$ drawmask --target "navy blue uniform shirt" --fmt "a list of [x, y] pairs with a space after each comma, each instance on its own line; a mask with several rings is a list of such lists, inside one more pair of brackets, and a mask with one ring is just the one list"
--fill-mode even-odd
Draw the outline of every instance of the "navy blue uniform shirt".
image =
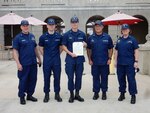
[[91, 60], [92, 60], [94, 65], [107, 65], [107, 62], [109, 58], [108, 54], [108, 50], [113, 48], [113, 43], [111, 38], [108, 34], [104, 33], [100, 34], [102, 35], [98, 35], [95, 33], [90, 36], [89, 37], [87, 43], [87, 48], [90, 49], [91, 49]]
[[134, 37], [129, 35], [127, 38], [120, 37], [117, 41], [115, 49], [119, 51], [118, 52], [117, 64], [124, 65], [133, 65], [135, 60], [134, 54], [134, 50], [139, 48], [138, 43]]
[[44, 59], [43, 64], [59, 65], [60, 65], [61, 62], [60, 57], [60, 50], [59, 48], [61, 44], [62, 38], [62, 37], [59, 33], [55, 32], [54, 34], [49, 34], [47, 31], [46, 33], [42, 35], [39, 39], [39, 46], [44, 47], [44, 56], [43, 54]]
[[21, 32], [21, 33], [18, 34], [13, 40], [13, 48], [17, 50], [18, 50], [19, 56], [19, 60], [21, 64], [21, 65], [25, 66], [35, 64], [37, 63], [35, 51], [35, 47], [37, 46], [35, 39], [35, 36], [33, 34], [29, 33], [30, 34], [25, 34]]
[[[84, 42], [82, 41], [86, 42], [86, 38], [85, 33], [79, 30], [76, 32], [72, 32], [74, 31], [70, 30], [64, 34], [63, 38], [62, 45], [65, 45], [69, 51], [73, 52], [73, 42]], [[84, 56], [80, 56], [73, 58], [68, 54], [67, 53], [65, 61], [66, 63], [77, 64], [85, 62], [85, 60]]]

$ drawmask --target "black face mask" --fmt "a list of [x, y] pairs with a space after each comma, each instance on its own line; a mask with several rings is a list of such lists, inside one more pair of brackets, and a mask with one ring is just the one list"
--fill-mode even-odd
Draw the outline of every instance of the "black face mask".
[[138, 68], [137, 68], [135, 69], [135, 73], [137, 73], [141, 70]]

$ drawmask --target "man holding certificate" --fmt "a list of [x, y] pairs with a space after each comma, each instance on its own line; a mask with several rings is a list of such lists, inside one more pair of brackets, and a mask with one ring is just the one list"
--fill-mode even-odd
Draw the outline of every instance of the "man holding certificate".
[[106, 100], [107, 99], [106, 92], [108, 88], [108, 80], [109, 70], [109, 66], [111, 62], [111, 59], [113, 51], [113, 43], [111, 37], [107, 34], [103, 32], [103, 27], [104, 29], [103, 23], [99, 20], [98, 19], [95, 23], [94, 28], [95, 33], [94, 33], [88, 38], [87, 45], [88, 45], [87, 48], [88, 48], [87, 51], [89, 62], [89, 63], [91, 66], [91, 71], [93, 78], [93, 91], [94, 93], [93, 100], [97, 100], [99, 98], [99, 94], [100, 88], [102, 91], [102, 100]]
[[[74, 102], [74, 99], [79, 101], [82, 102], [85, 100], [79, 95], [79, 92], [81, 88], [82, 80], [82, 76], [84, 67], [83, 64], [85, 61], [85, 59], [83, 55], [83, 47], [86, 47], [86, 38], [85, 33], [84, 33], [78, 29], [79, 20], [78, 17], [74, 16], [71, 19], [71, 30], [70, 30], [64, 34], [62, 43], [63, 49], [67, 54], [66, 56], [65, 63], [66, 61], [65, 70], [68, 77], [68, 90], [70, 91], [70, 95], [69, 102], [72, 103]], [[76, 90], [75, 95], [74, 97], [74, 90]], [[74, 79], [74, 73], [75, 75], [75, 82]]]

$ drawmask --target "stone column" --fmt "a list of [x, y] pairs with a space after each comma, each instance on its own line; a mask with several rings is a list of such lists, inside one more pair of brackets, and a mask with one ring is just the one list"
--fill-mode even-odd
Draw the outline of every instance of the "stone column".
[[140, 73], [144, 75], [150, 75], [150, 34], [147, 34], [146, 38], [147, 42], [145, 44], [141, 44], [139, 50], [139, 63]]
[[4, 26], [2, 25], [0, 25], [0, 35], [1, 33], [0, 38], [0, 44], [3, 45], [4, 45]]

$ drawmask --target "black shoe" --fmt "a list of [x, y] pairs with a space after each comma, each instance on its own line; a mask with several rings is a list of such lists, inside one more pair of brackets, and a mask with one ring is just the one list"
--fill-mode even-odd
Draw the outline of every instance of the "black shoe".
[[74, 94], [75, 93], [71, 92], [70, 93], [69, 103], [73, 103], [74, 101]]
[[107, 98], [106, 92], [103, 92], [102, 95], [102, 100], [106, 100]]
[[80, 101], [80, 102], [84, 102], [84, 99], [79, 95], [79, 91], [76, 91], [75, 98], [73, 99]]
[[45, 96], [43, 100], [44, 103], [47, 103], [48, 102], [50, 98], [49, 99], [49, 94], [45, 94]]
[[134, 104], [136, 103], [136, 97], [137, 96], [133, 95], [131, 97], [131, 102], [129, 103]]
[[75, 95], [75, 98], [73, 99], [80, 101], [80, 102], [84, 102], [84, 99], [79, 95]]
[[36, 98], [32, 96], [27, 96], [27, 100], [34, 102], [37, 102], [38, 101], [37, 98]]
[[125, 93], [121, 93], [118, 99], [118, 101], [123, 101], [125, 98]]
[[60, 93], [56, 93], [55, 96], [55, 100], [59, 101], [57, 102], [62, 102], [62, 99], [59, 94]]
[[25, 105], [26, 103], [25, 99], [24, 98], [23, 96], [21, 99], [20, 97], [20, 104]]
[[93, 100], [97, 100], [99, 98], [99, 94], [98, 93], [94, 93]]

